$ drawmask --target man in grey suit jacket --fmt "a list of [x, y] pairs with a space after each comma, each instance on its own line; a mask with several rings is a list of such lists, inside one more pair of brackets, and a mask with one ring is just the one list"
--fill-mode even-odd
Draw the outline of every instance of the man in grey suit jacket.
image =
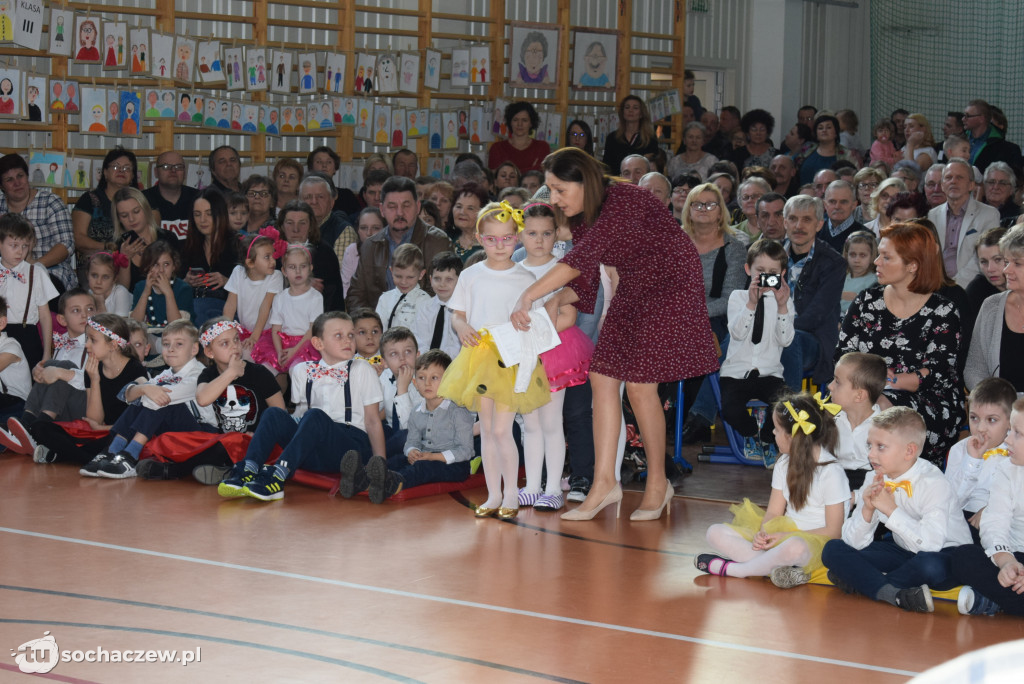
[[987, 229], [999, 226], [1000, 218], [998, 210], [975, 200], [972, 196], [975, 187], [973, 169], [967, 161], [955, 157], [947, 163], [942, 176], [942, 188], [948, 201], [930, 210], [927, 218], [936, 226], [947, 272], [962, 287], [966, 287], [980, 271], [975, 248], [978, 238]]

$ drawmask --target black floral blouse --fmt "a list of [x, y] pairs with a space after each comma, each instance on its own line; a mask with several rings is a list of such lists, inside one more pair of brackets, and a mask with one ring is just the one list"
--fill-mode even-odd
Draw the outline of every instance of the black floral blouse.
[[962, 380], [957, 364], [960, 345], [960, 316], [955, 305], [943, 296], [934, 293], [916, 314], [904, 319], [898, 318], [887, 309], [883, 296], [884, 286], [875, 286], [861, 292], [853, 302], [843, 322], [835, 356], [837, 361], [844, 353], [855, 351], [877, 354], [885, 360], [887, 367], [897, 374], [929, 369], [916, 392], [887, 389], [883, 392], [893, 404], [910, 407], [922, 415], [928, 430], [927, 444], [923, 456], [940, 467], [944, 466], [948, 450], [956, 441], [964, 418]]

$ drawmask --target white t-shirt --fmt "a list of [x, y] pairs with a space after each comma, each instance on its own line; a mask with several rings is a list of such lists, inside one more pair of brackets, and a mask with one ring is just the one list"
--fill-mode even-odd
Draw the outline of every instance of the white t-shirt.
[[268, 323], [272, 325], [280, 325], [282, 332], [288, 335], [304, 335], [316, 318], [324, 311], [322, 294], [314, 288], [310, 288], [307, 292], [297, 296], [292, 295], [288, 288], [275, 295]]
[[[294, 416], [297, 420], [310, 408], [317, 408], [324, 411], [334, 422], [345, 423], [344, 384], [333, 378], [314, 379], [312, 388], [310, 405], [306, 405], [306, 388], [308, 376], [308, 367], [324, 366], [328, 368], [345, 369], [350, 362], [346, 361], [330, 366], [322, 360], [317, 362], [304, 362], [296, 364], [290, 371], [292, 399], [296, 406]], [[360, 359], [354, 359], [348, 369], [348, 382], [350, 386], [351, 408], [351, 420], [347, 423], [365, 432], [364, 406], [380, 403], [384, 398], [380, 382], [376, 372], [370, 364]]]
[[[38, 307], [47, 303], [59, 294], [50, 279], [47, 269], [39, 263], [33, 264], [22, 260], [12, 271], [20, 275], [24, 282], [16, 277], [8, 276], [0, 279], [0, 296], [4, 297], [8, 305], [7, 319], [10, 324], [21, 325], [28, 303], [28, 314], [24, 324], [31, 325], [39, 323], [39, 314]], [[29, 272], [33, 268], [31, 300], [29, 303]], [[7, 268], [1, 264], [0, 268]]]
[[[237, 297], [236, 318], [243, 327], [258, 336], [262, 331], [253, 330], [258, 320], [261, 306], [268, 292], [276, 295], [284, 289], [282, 273], [277, 271], [262, 280], [255, 281], [248, 278], [244, 265], [238, 265], [233, 270], [224, 288], [228, 292], [235, 293]], [[267, 326], [271, 325], [268, 318]]]
[[[109, 296], [105, 297], [104, 304], [106, 312], [115, 314], [124, 317], [128, 317], [131, 311], [132, 297], [131, 293], [122, 285], [115, 283]], [[89, 289], [90, 294], [95, 294]]]
[[811, 530], [823, 528], [826, 523], [825, 506], [842, 503], [844, 507], [844, 520], [849, 511], [850, 487], [845, 472], [832, 455], [821, 448], [818, 459], [818, 463], [826, 463], [817, 468], [802, 509], [794, 510], [790, 503], [790, 495], [787, 483], [789, 455], [784, 453], [777, 461], [772, 475], [772, 488], [782, 492], [788, 505], [785, 515], [792, 519], [799, 530]]
[[22, 349], [18, 341], [10, 337], [6, 333], [0, 332], [0, 354], [8, 353], [16, 356], [20, 359], [0, 370], [0, 381], [2, 381], [2, 389], [6, 394], [26, 399], [32, 386], [31, 373]]
[[447, 303], [448, 309], [465, 312], [469, 325], [475, 330], [507, 323], [519, 297], [536, 279], [532, 273], [520, 264], [515, 264], [512, 268], [504, 270], [495, 270], [488, 267], [485, 262], [478, 262], [462, 272], [451, 297]]

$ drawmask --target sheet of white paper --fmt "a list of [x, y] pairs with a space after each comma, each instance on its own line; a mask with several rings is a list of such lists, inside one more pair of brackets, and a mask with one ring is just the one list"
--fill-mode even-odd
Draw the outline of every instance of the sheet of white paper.
[[537, 354], [549, 351], [560, 344], [560, 339], [553, 323], [544, 308], [530, 310], [531, 327], [529, 331], [522, 331], [516, 330], [511, 322], [488, 328], [494, 340], [503, 362], [509, 367], [519, 364], [522, 360], [524, 343], [524, 337], [528, 335], [535, 336], [535, 348]]

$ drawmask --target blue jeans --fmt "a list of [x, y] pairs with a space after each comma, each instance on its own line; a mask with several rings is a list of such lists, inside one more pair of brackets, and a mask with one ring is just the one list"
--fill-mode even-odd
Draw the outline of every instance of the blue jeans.
[[408, 430], [404, 429], [395, 430], [388, 424], [384, 422], [383, 428], [385, 439], [385, 456], [390, 457], [396, 455], [403, 455], [405, 444], [407, 440]]
[[219, 432], [216, 428], [196, 420], [186, 403], [170, 405], [159, 409], [151, 409], [138, 404], [129, 405], [113, 425], [110, 431], [111, 437], [119, 435], [130, 441], [138, 432], [148, 438], [166, 432], [183, 432], [190, 431]]
[[467, 480], [470, 474], [470, 465], [468, 461], [449, 464], [441, 461], [431, 461], [423, 460], [410, 464], [404, 454], [388, 457], [387, 462], [388, 469], [396, 472], [403, 480], [405, 489], [429, 483], [444, 482], [461, 482]]
[[260, 465], [266, 463], [274, 447], [279, 444], [283, 450], [277, 462], [286, 465], [291, 476], [298, 467], [315, 472], [340, 472], [341, 457], [349, 450], [357, 450], [366, 462], [373, 453], [367, 433], [350, 425], [335, 422], [321, 409], [309, 409], [298, 423], [283, 409], [271, 407], [266, 410], [257, 427], [246, 453], [246, 459]]
[[876, 541], [860, 551], [855, 549], [840, 539], [834, 539], [827, 542], [822, 553], [823, 564], [841, 581], [859, 593], [874, 599], [887, 583], [901, 589], [927, 584], [930, 588], [941, 590], [953, 588], [956, 584], [953, 580], [950, 555], [944, 552], [910, 552], [890, 540]]
[[193, 324], [198, 328], [202, 326], [207, 320], [218, 317], [223, 315], [223, 311], [225, 304], [225, 300], [208, 297], [193, 298]]
[[594, 455], [592, 396], [591, 386], [588, 379], [584, 384], [566, 388], [564, 396], [563, 411], [563, 425], [568, 447], [567, 454], [571, 475], [585, 477], [588, 481], [593, 481]]
[[781, 360], [783, 367], [783, 378], [787, 386], [794, 391], [801, 391], [803, 377], [815, 368], [818, 360], [819, 350], [819, 344], [813, 334], [805, 331], [797, 330], [790, 345], [783, 349], [781, 356]]

